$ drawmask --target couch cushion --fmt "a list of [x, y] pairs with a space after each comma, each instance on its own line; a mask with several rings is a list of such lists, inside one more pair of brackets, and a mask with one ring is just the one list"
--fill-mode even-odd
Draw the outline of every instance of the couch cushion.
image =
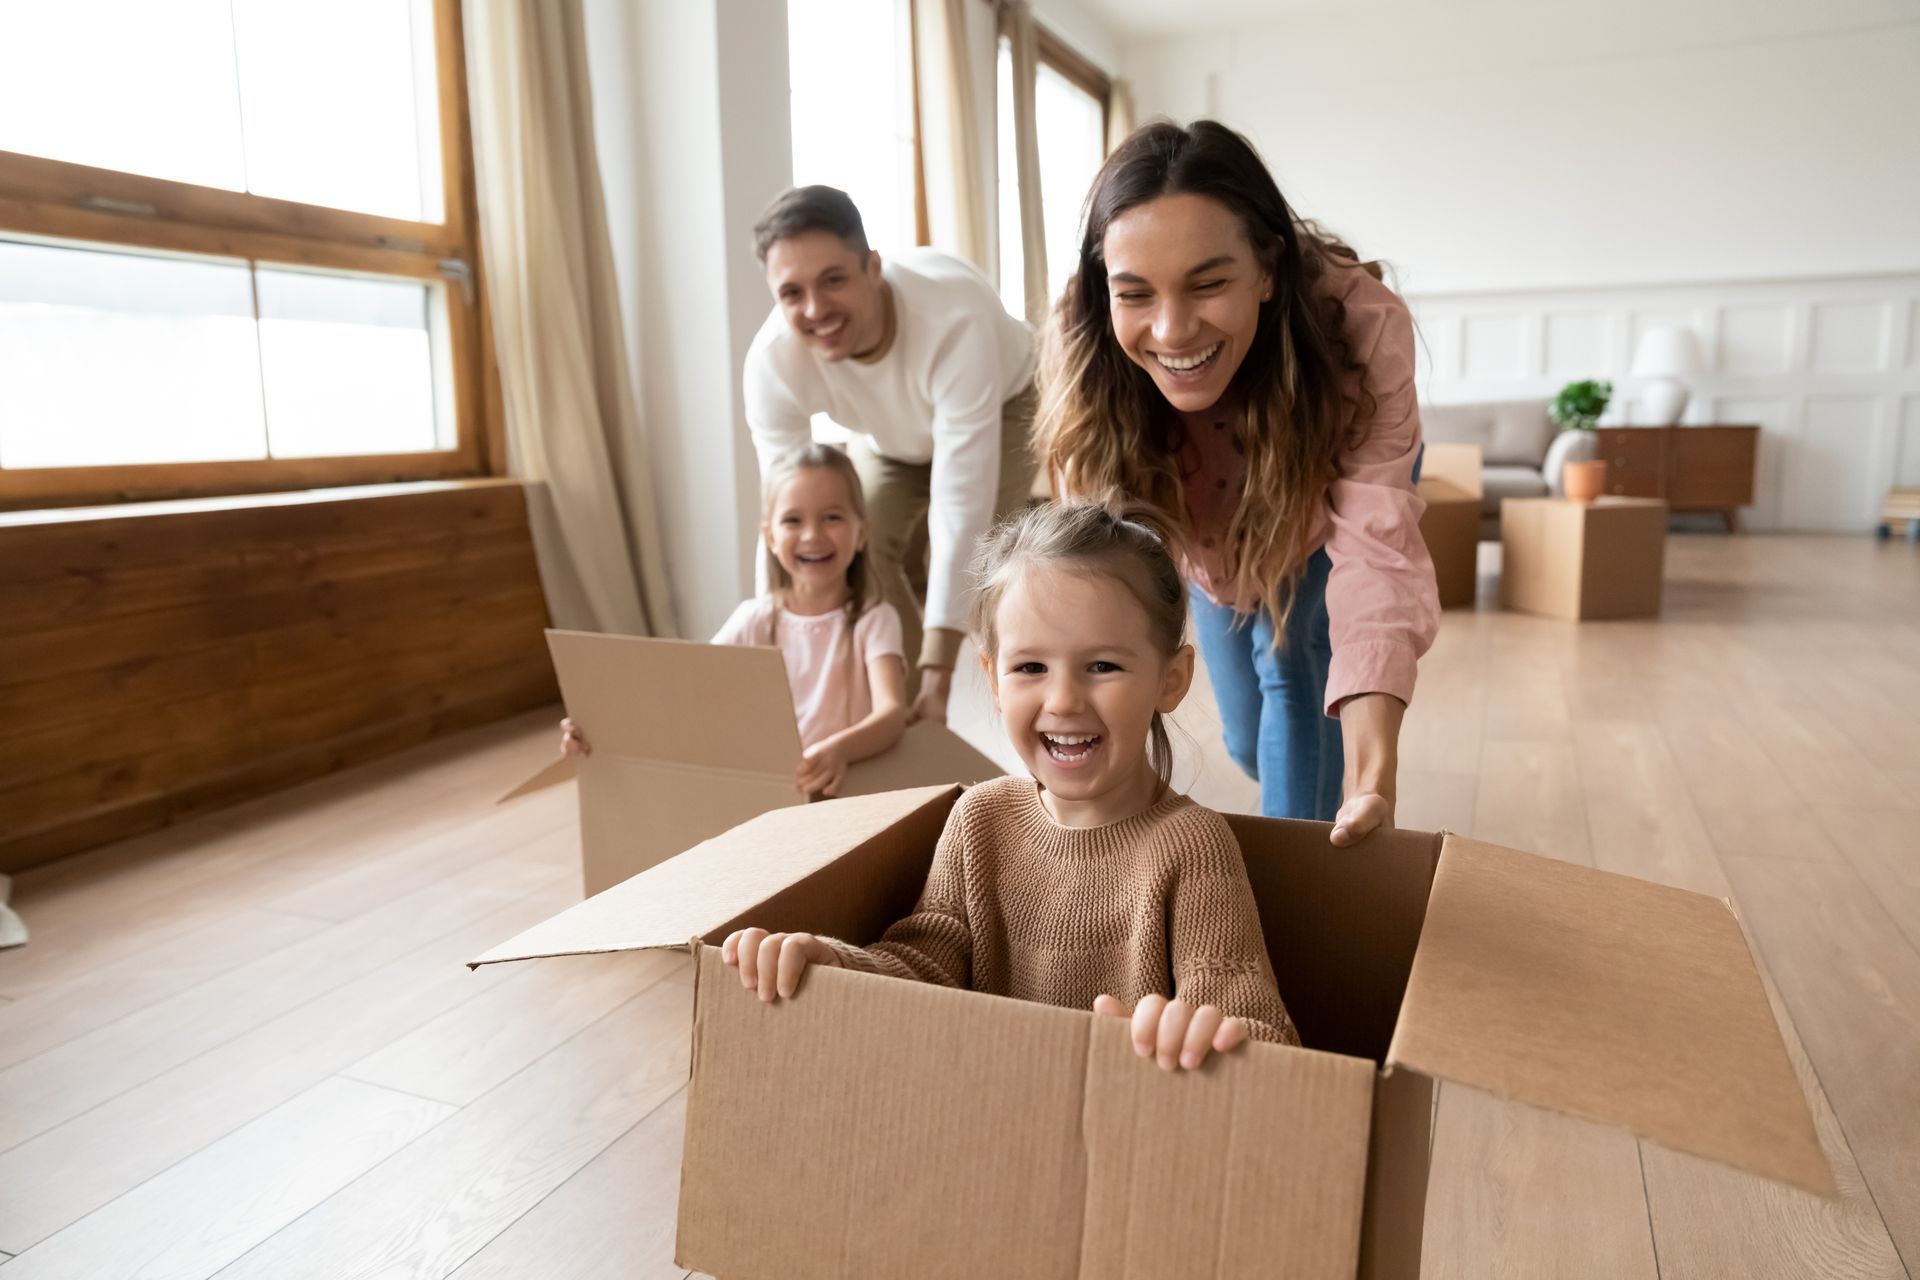
[[1425, 405], [1421, 407], [1423, 438], [1430, 441], [1480, 445], [1487, 466], [1503, 464], [1526, 465], [1538, 469], [1560, 428], [1547, 416], [1547, 399]]
[[1540, 471], [1530, 467], [1510, 465], [1488, 465], [1483, 470], [1483, 514], [1498, 516], [1501, 500], [1508, 498], [1544, 497], [1549, 495], [1549, 489]]

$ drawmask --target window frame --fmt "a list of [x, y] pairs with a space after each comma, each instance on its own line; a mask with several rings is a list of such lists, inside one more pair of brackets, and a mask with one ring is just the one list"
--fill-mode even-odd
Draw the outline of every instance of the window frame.
[[1057, 36], [1045, 25], [1035, 20], [1038, 61], [1074, 84], [1098, 102], [1101, 110], [1102, 157], [1109, 153], [1108, 139], [1110, 131], [1112, 104], [1112, 80], [1099, 67]]
[[0, 511], [501, 474], [505, 465], [504, 419], [485, 300], [459, 0], [432, 0], [444, 223], [418, 222], [157, 178], [0, 150], [0, 232], [106, 248], [119, 247], [244, 260], [250, 266], [315, 267], [445, 284], [456, 423], [454, 448], [416, 453], [0, 469]]

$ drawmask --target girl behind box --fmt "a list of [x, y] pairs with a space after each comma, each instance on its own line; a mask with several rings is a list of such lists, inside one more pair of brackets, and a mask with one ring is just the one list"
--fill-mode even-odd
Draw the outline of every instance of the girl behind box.
[[[861, 485], [849, 458], [837, 449], [813, 443], [780, 455], [769, 465], [764, 481], [763, 534], [770, 592], [742, 603], [713, 637], [712, 644], [777, 646], [784, 660], [804, 752], [795, 773], [796, 790], [835, 795], [849, 766], [897, 745], [906, 724], [905, 670], [900, 619], [894, 607], [877, 599], [867, 549], [869, 530]], [[569, 754], [591, 750], [570, 719], [562, 721], [562, 752]]]
[[1193, 652], [1184, 639], [1187, 600], [1178, 570], [1157, 534], [1098, 505], [1077, 503], [1035, 509], [999, 527], [981, 549], [972, 629], [1007, 732], [1034, 778], [1005, 778], [968, 789], [949, 816], [919, 904], [869, 949], [807, 934], [744, 929], [726, 938], [723, 957], [765, 1001], [792, 995], [807, 964], [828, 964], [1130, 1017], [1136, 1051], [1168, 1069], [1199, 1067], [1209, 1052], [1229, 1050], [1246, 1037], [1298, 1043], [1270, 968], [1256, 905], [1237, 843], [1222, 818], [1170, 789], [1171, 752], [1163, 717], [1178, 706], [1193, 679]]

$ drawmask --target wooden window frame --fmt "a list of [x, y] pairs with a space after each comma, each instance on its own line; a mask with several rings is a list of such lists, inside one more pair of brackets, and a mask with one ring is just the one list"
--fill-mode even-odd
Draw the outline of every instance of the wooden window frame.
[[1049, 67], [1100, 103], [1103, 157], [1109, 131], [1112, 106], [1112, 80], [1096, 65], [1054, 34], [1043, 24], [1036, 22], [1038, 60], [1041, 65]]
[[221, 495], [498, 474], [505, 472], [504, 422], [485, 303], [459, 0], [432, 0], [444, 216], [441, 224], [397, 219], [0, 151], [0, 231], [67, 241], [245, 260], [249, 266], [294, 265], [444, 282], [445, 286], [456, 423], [454, 448], [403, 454], [0, 469], [0, 510]]

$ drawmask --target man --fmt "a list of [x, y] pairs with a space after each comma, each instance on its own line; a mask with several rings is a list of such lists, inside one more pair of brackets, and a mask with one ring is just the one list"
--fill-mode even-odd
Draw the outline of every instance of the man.
[[[755, 228], [755, 246], [776, 305], [748, 351], [743, 378], [747, 419], [763, 471], [774, 455], [811, 439], [811, 416], [821, 411], [856, 434], [850, 453], [863, 482], [871, 525], [870, 553], [883, 596], [898, 609], [919, 679], [909, 718], [944, 720], [953, 670], [965, 629], [967, 569], [976, 541], [999, 518], [1025, 503], [1035, 468], [1027, 443], [1035, 410], [1033, 332], [1006, 311], [988, 281], [968, 263], [931, 249], [912, 249], [886, 262], [868, 245], [859, 213], [846, 193], [824, 185], [789, 189], [773, 201]], [[922, 529], [927, 553], [924, 608], [910, 581], [909, 555]]]

